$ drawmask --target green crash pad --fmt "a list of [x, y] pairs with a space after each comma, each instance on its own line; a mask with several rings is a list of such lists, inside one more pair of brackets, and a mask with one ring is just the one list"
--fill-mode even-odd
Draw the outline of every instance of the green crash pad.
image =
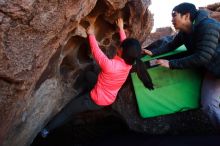
[[[144, 86], [137, 76], [135, 72], [131, 74], [133, 84], [137, 101], [138, 106], [141, 117], [146, 118], [175, 113], [177, 112], [184, 111], [197, 108], [199, 107], [200, 94], [201, 78], [200, 74], [194, 70], [190, 70], [186, 69], [182, 70], [171, 70], [163, 67], [157, 66], [158, 67], [149, 68], [148, 71], [152, 79], [155, 89], [153, 90], [149, 90], [146, 88]], [[172, 55], [177, 54], [186, 50], [185, 46], [180, 46], [177, 50], [155, 57], [146, 57], [142, 58], [145, 62], [153, 59]]]

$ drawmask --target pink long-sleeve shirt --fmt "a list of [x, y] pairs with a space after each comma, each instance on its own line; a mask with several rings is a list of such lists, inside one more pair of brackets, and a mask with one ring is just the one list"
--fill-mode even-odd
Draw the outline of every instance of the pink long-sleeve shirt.
[[[124, 83], [127, 77], [132, 66], [127, 64], [126, 64], [124, 60], [118, 56], [116, 56], [112, 59], [110, 59], [102, 52], [97, 43], [96, 39], [94, 35], [89, 35], [89, 41], [91, 49], [92, 54], [94, 58], [101, 68], [101, 72], [99, 73], [97, 82], [95, 86], [91, 91], [90, 94], [93, 101], [98, 105], [104, 106], [112, 104], [115, 100], [117, 96], [117, 94], [119, 90]], [[120, 41], [122, 42], [126, 37], [125, 33], [123, 29], [122, 28], [119, 32], [120, 36]]]

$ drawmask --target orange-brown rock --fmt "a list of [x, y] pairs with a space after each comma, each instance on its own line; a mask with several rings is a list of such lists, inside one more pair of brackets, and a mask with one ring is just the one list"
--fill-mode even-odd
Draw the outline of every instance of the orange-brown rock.
[[216, 3], [208, 5], [207, 8], [210, 12], [210, 16], [213, 18], [218, 19], [216, 20], [220, 21], [220, 2], [218, 3]]
[[14, 145], [21, 146], [29, 145], [33, 139], [45, 124], [73, 97], [79, 92], [73, 88], [76, 79], [80, 71], [84, 69], [90, 62], [88, 52], [88, 48], [85, 30], [94, 18], [95, 21], [96, 36], [101, 48], [107, 53], [110, 45], [118, 45], [118, 34], [115, 24], [115, 20], [119, 17], [124, 17], [127, 36], [136, 38], [143, 42], [149, 33], [152, 27], [152, 16], [148, 9], [151, 0], [137, 0], [133, 1], [123, 0], [54, 0], [48, 1], [42, 0], [34, 1], [22, 0], [7, 1], [0, 1], [0, 110], [0, 145], [10, 146]]
[[[111, 45], [118, 47], [119, 43], [118, 31], [115, 25], [115, 20], [119, 17], [123, 17], [125, 24], [125, 30], [128, 37], [133, 37], [139, 39], [141, 43], [148, 44], [157, 38], [172, 32], [170, 28], [161, 29], [153, 35], [149, 35], [153, 24], [153, 19], [151, 14], [148, 9], [151, 0], [57, 0], [52, 0], [48, 1], [42, 0], [2, 0], [0, 3], [0, 110], [0, 146], [24, 146], [29, 145], [38, 133], [57, 112], [72, 98], [80, 92], [75, 86], [77, 78], [91, 62], [85, 29], [94, 21], [95, 29], [95, 34], [100, 46], [107, 55], [111, 56], [113, 52], [109, 49]], [[183, 127], [183, 132], [186, 128], [187, 122], [199, 119], [203, 122], [199, 126], [209, 127], [200, 112], [180, 113], [174, 117], [170, 115], [166, 116], [149, 119], [141, 119], [137, 110], [137, 106], [135, 97], [132, 91], [132, 85], [128, 80], [119, 93], [116, 103], [112, 106], [121, 116], [131, 129], [143, 132], [160, 134], [165, 133], [174, 126], [173, 122], [178, 121], [175, 124]], [[216, 13], [211, 15], [218, 19], [219, 6], [216, 8], [212, 8]], [[175, 127], [174, 134], [179, 130]], [[194, 125], [195, 131], [199, 128]], [[184, 118], [186, 123], [181, 123]], [[193, 119], [186, 119], [183, 117], [188, 117]]]

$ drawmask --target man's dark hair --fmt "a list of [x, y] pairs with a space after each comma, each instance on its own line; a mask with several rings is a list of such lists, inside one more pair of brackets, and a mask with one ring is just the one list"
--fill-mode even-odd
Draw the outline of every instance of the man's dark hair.
[[172, 13], [175, 12], [177, 12], [181, 14], [182, 15], [187, 14], [185, 13], [190, 13], [190, 20], [193, 21], [197, 15], [197, 10], [194, 4], [190, 3], [183, 2], [185, 3], [182, 3], [178, 5], [173, 8]]

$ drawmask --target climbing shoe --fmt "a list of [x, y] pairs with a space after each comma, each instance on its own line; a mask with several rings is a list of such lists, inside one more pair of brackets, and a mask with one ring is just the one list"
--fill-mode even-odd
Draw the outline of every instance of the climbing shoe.
[[42, 129], [40, 133], [41, 137], [46, 138], [49, 134], [49, 130], [48, 130], [44, 128], [45, 129]]

